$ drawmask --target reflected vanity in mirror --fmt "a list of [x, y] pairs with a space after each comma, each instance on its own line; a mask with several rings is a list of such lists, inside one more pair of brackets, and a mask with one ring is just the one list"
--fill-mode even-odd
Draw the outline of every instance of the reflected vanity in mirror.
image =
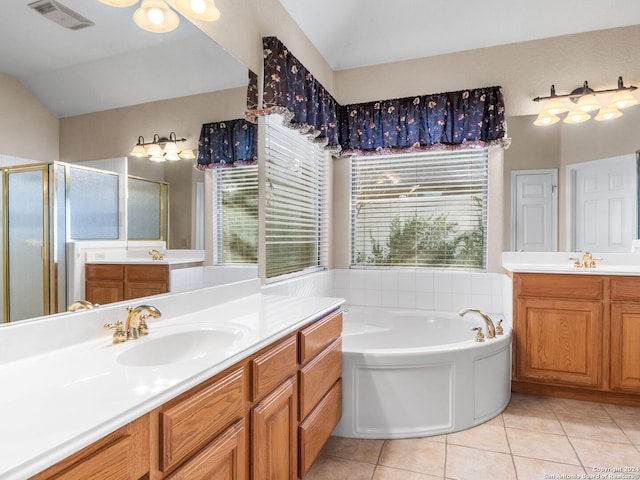
[[[156, 131], [165, 136], [174, 131], [187, 138], [184, 147], [196, 150], [202, 123], [241, 117], [246, 110], [248, 69], [182, 16], [178, 29], [167, 34], [153, 34], [140, 30], [132, 21], [132, 9], [111, 8], [97, 1], [63, 0], [64, 6], [91, 20], [95, 25], [75, 30], [64, 28], [28, 7], [28, 2], [10, 2], [0, 21], [0, 83], [5, 94], [21, 102], [6, 102], [9, 107], [5, 114], [16, 119], [8, 133], [11, 140], [0, 145], [0, 166], [5, 166], [21, 158], [48, 164], [59, 161], [71, 163], [102, 160], [125, 159], [140, 135], [151, 138]], [[147, 159], [127, 158], [128, 176], [170, 188], [170, 195], [165, 196], [166, 210], [159, 216], [170, 228], [164, 240], [167, 249], [202, 249], [202, 208], [204, 173], [193, 169], [194, 159], [155, 164]], [[80, 298], [64, 298], [65, 286], [74, 280], [61, 273], [57, 276], [49, 276], [53, 263], [63, 273], [66, 256], [64, 240], [46, 256], [37, 252], [6, 255], [4, 283], [13, 285], [14, 281], [7, 274], [12, 262], [28, 258], [43, 275], [42, 308], [18, 314], [21, 319], [65, 311], [67, 305]], [[64, 217], [44, 211], [39, 228], [64, 230]], [[146, 231], [127, 238], [118, 224], [116, 241], [125, 249], [147, 237]], [[3, 295], [3, 301], [8, 303], [10, 295]], [[13, 272], [20, 271], [14, 264]]]

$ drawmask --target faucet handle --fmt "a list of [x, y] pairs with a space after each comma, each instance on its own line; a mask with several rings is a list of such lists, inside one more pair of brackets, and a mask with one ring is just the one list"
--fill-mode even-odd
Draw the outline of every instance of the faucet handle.
[[504, 331], [502, 325], [503, 319], [500, 319], [497, 323], [495, 328], [496, 330], [496, 335], [503, 335], [504, 333]]
[[580, 259], [578, 258], [573, 257], [569, 257], [569, 261], [570, 260], [574, 261], [573, 266], [577, 268], [582, 268], [583, 266]]
[[138, 335], [140, 336], [144, 336], [148, 334], [149, 328], [146, 322], [147, 317], [149, 316], [146, 314], [142, 314], [139, 316], [138, 331]]
[[127, 335], [126, 335], [122, 321], [118, 320], [115, 324], [109, 323], [104, 324], [104, 329], [115, 329], [113, 336], [113, 344], [124, 343], [127, 339]]
[[472, 328], [472, 331], [476, 331], [476, 342], [484, 342], [485, 338], [485, 337], [482, 331], [482, 327], [476, 327]]

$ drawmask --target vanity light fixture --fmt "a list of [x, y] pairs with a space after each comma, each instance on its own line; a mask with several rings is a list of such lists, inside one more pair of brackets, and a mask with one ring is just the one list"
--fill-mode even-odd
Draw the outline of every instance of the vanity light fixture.
[[[147, 31], [155, 33], [166, 33], [171, 31], [178, 27], [180, 19], [176, 12], [169, 6], [165, 0], [142, 0], [141, 5], [134, 11], [134, 21], [141, 28]], [[215, 5], [214, 0], [175, 0], [175, 9], [188, 18], [204, 21], [217, 21], [220, 17], [220, 12]], [[97, 0], [100, 2], [111, 7], [124, 8], [130, 7], [138, 3], [141, 0]]]
[[[563, 122], [569, 124], [581, 123], [592, 119], [592, 112], [599, 111], [597, 115], [593, 118], [598, 121], [609, 120], [623, 116], [620, 110], [638, 104], [638, 100], [630, 93], [638, 88], [634, 86], [624, 86], [621, 75], [618, 79], [617, 89], [592, 90], [585, 80], [583, 86], [575, 89], [570, 94], [556, 95], [555, 86], [551, 85], [550, 95], [546, 97], [537, 97], [532, 100], [538, 102], [544, 100], [546, 101], [542, 110], [534, 122], [536, 126], [552, 125], [560, 121], [559, 115], [568, 112]], [[606, 107], [598, 100], [609, 94], [614, 94]], [[566, 98], [570, 100], [573, 104], [570, 109], [565, 103]]]
[[176, 142], [185, 142], [186, 138], [177, 138], [175, 132], [171, 132], [169, 137], [161, 137], [157, 134], [154, 134], [152, 142], [145, 142], [143, 137], [139, 135], [137, 144], [129, 154], [131, 156], [141, 158], [149, 158], [149, 160], [157, 162], [172, 161], [177, 161], [181, 159], [194, 159], [195, 156], [192, 150], [188, 149], [180, 150]]

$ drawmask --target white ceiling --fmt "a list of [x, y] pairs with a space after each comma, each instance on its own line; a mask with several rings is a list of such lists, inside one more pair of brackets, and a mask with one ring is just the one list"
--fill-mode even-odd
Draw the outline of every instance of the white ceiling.
[[480, 1], [464, 0], [321, 0], [280, 0], [281, 3], [334, 70], [338, 70], [418, 58], [524, 41], [631, 25], [640, 24], [640, 0], [484, 0]]
[[183, 17], [178, 29], [168, 34], [154, 34], [143, 31], [134, 24], [132, 16], [135, 8], [115, 8], [104, 5], [95, 0], [59, 0], [62, 4], [94, 22], [94, 26], [75, 31], [64, 28], [40, 15], [27, 5], [35, 0], [3, 0], [0, 16], [0, 72], [16, 77], [45, 105], [59, 117], [63, 117], [247, 85], [247, 69]]

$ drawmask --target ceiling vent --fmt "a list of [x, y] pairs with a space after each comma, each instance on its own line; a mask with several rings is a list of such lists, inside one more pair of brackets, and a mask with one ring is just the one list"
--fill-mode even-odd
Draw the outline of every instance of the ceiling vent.
[[78, 30], [95, 25], [95, 23], [56, 1], [52, 0], [39, 0], [29, 4], [29, 6], [48, 19], [60, 25], [65, 28], [73, 30]]

